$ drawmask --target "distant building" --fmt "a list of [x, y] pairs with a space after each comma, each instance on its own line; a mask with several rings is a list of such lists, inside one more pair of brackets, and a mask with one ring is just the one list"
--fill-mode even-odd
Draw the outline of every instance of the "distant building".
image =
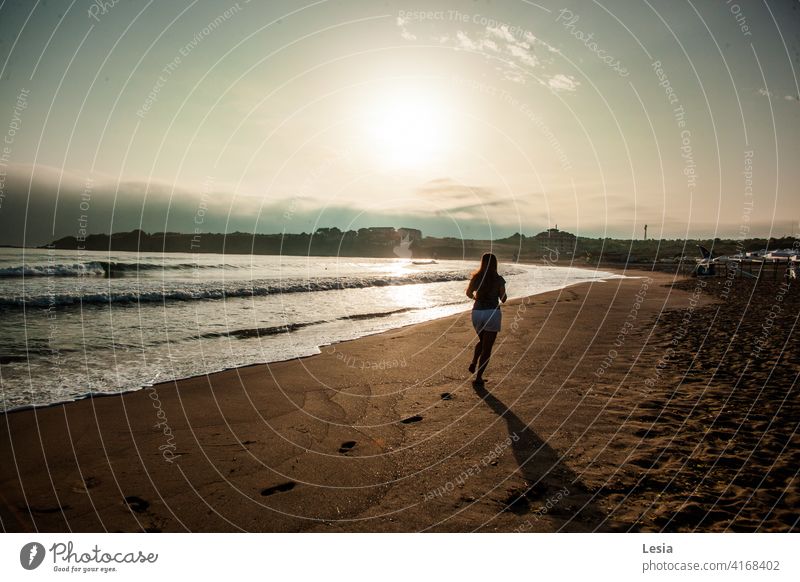
[[397, 230], [393, 227], [370, 227], [368, 228], [362, 228], [358, 230], [358, 237], [359, 241], [365, 243], [373, 245], [395, 246], [400, 241], [401, 237]]
[[314, 231], [313, 235], [317, 237], [329, 238], [333, 238], [337, 239], [342, 236], [342, 232], [339, 228], [335, 227], [320, 227]]
[[422, 234], [421, 230], [412, 228], [401, 227], [396, 230], [402, 239], [407, 240], [411, 242], [418, 241], [422, 239]]
[[532, 239], [534, 242], [534, 251], [538, 254], [552, 258], [552, 254], [557, 254], [557, 258], [572, 258], [574, 254], [577, 242], [577, 238], [574, 234], [564, 231], [559, 231], [556, 224], [556, 227], [548, 229], [535, 235]]

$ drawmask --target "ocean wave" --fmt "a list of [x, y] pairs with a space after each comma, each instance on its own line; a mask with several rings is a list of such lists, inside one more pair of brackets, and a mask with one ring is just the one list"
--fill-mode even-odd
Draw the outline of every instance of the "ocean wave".
[[299, 329], [315, 325], [326, 323], [323, 319], [319, 321], [296, 323], [290, 323], [280, 326], [249, 328], [217, 332], [211, 332], [203, 334], [200, 337], [208, 339], [228, 337], [232, 337], [238, 339], [247, 339], [259, 337], [293, 332]]
[[[250, 328], [204, 333], [200, 337], [208, 339], [230, 337], [238, 339], [250, 339], [265, 336], [289, 333], [308, 327], [328, 323], [328, 319], [308, 322], [290, 323], [278, 326]], [[401, 308], [390, 311], [348, 315], [336, 318], [336, 320], [344, 321], [351, 320], [365, 320], [386, 317], [396, 314], [419, 310], [425, 308]]]
[[81, 263], [61, 263], [5, 267], [0, 269], [0, 278], [45, 277], [93, 277], [110, 278], [123, 277], [151, 271], [187, 271], [211, 269], [230, 269], [232, 265], [222, 264], [208, 264], [186, 263], [169, 264], [165, 263], [147, 263], [143, 262], [129, 263], [109, 261], [90, 261]]
[[124, 289], [109, 292], [77, 291], [69, 293], [33, 294], [25, 296], [0, 297], [0, 308], [41, 307], [62, 307], [75, 305], [132, 304], [178, 301], [220, 300], [232, 298], [255, 297], [284, 294], [420, 284], [467, 280], [470, 274], [464, 272], [424, 272], [405, 276], [395, 277], [388, 276], [353, 278], [321, 278], [304, 281], [288, 281], [279, 283], [263, 281], [244, 284], [188, 286], [146, 290]]
[[103, 268], [101, 262], [90, 262], [88, 263], [58, 264], [46, 265], [31, 265], [0, 268], [0, 278], [43, 277], [72, 277], [95, 276], [105, 276], [106, 271]]

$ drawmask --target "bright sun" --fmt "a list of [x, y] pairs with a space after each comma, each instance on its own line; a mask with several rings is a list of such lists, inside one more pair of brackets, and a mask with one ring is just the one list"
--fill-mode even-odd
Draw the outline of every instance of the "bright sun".
[[391, 169], [417, 168], [436, 161], [442, 154], [446, 148], [449, 136], [448, 125], [448, 112], [434, 96], [408, 93], [397, 93], [379, 100], [367, 113], [365, 117], [367, 144], [370, 154], [375, 157], [378, 163]]

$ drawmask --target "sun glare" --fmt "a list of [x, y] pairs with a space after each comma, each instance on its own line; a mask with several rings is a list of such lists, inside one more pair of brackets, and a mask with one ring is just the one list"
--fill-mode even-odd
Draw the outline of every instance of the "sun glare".
[[380, 100], [367, 112], [365, 119], [366, 145], [370, 153], [380, 165], [393, 169], [406, 168], [416, 168], [436, 161], [445, 151], [449, 135], [447, 124], [448, 112], [433, 96], [407, 93], [391, 95]]

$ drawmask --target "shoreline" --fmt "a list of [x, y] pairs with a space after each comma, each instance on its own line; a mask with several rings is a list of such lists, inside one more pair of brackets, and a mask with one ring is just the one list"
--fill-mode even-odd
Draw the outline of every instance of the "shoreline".
[[[416, 323], [408, 323], [381, 331], [370, 332], [356, 338], [340, 340], [316, 346], [317, 352], [301, 356], [275, 360], [258, 361], [240, 366], [227, 367], [187, 376], [165, 380], [155, 383], [143, 384], [138, 387], [116, 392], [102, 392], [81, 394], [70, 399], [41, 404], [26, 404], [0, 410], [0, 414], [19, 412], [29, 410], [39, 410], [80, 401], [121, 395], [140, 391], [159, 384], [171, 383], [205, 377], [213, 374], [260, 365], [275, 364], [280, 362], [293, 361], [315, 356], [320, 354], [324, 348], [372, 336], [390, 332], [452, 316], [451, 314]], [[545, 291], [533, 295], [515, 298], [519, 300], [555, 291], [562, 290], [572, 286], [582, 284], [583, 283], [570, 283], [558, 289]], [[591, 269], [580, 267], [572, 267], [568, 265], [550, 265], [560, 267], [568, 267], [596, 272], [598, 270], [616, 275], [622, 274], [608, 269]], [[462, 313], [470, 310], [469, 303], [465, 302]], [[624, 275], [634, 278], [640, 275]], [[602, 278], [596, 282], [606, 281], [608, 279]]]
[[[665, 474], [674, 480], [683, 466], [655, 463], [667, 452], [671, 458], [704, 438], [669, 440], [672, 420], [687, 417], [685, 412], [663, 418], [652, 416], [653, 404], [675, 392], [675, 370], [668, 367], [655, 387], [645, 385], [690, 307], [698, 319], [713, 313], [720, 301], [709, 295], [693, 298], [690, 280], [649, 272], [650, 284], [634, 278], [580, 284], [506, 303], [504, 322], [483, 390], [472, 387], [466, 368], [475, 336], [464, 313], [336, 344], [333, 350], [302, 359], [243, 367], [105, 398], [5, 414], [0, 452], [7, 461], [0, 472], [0, 518], [7, 531], [564, 531], [685, 531], [690, 525], [680, 504], [691, 498], [686, 487], [655, 489]], [[379, 370], [348, 367], [336, 358], [341, 355], [370, 363], [404, 356], [409, 366]], [[626, 321], [633, 321], [620, 346], [615, 346]], [[612, 349], [616, 354], [598, 377], [597, 373]], [[779, 522], [769, 522], [768, 531], [782, 531]], [[723, 531], [713, 524], [699, 531]]]

